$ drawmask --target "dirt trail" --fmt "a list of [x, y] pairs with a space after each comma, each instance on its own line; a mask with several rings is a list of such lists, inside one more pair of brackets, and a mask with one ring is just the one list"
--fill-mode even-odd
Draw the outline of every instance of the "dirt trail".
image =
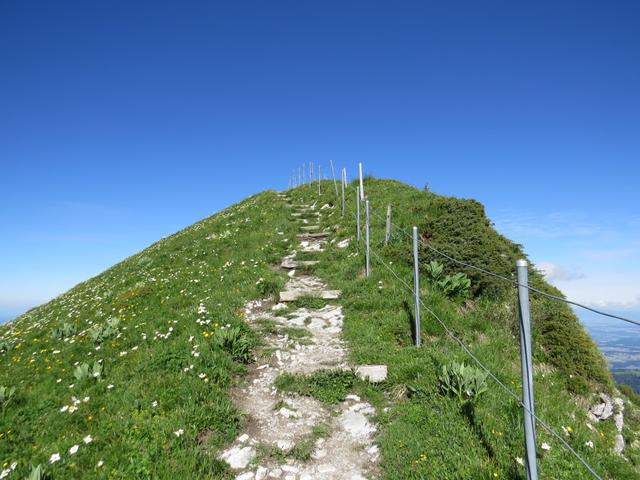
[[[341, 306], [331, 304], [319, 309], [301, 308], [282, 316], [277, 313], [285, 306], [265, 300], [251, 301], [245, 307], [246, 320], [257, 327], [266, 322], [271, 326], [264, 340], [273, 352], [266, 363], [254, 367], [245, 386], [236, 392], [236, 400], [240, 409], [248, 418], [246, 429], [221, 456], [235, 472], [238, 480], [265, 479], [306, 480], [317, 479], [354, 480], [371, 478], [378, 460], [378, 448], [372, 440], [376, 429], [369, 419], [376, 412], [371, 405], [354, 395], [349, 395], [345, 401], [332, 408], [312, 398], [278, 392], [273, 384], [281, 373], [300, 373], [309, 374], [321, 369], [337, 369], [348, 368], [346, 347], [341, 338], [344, 317]], [[319, 278], [309, 275], [298, 275], [291, 269], [290, 277], [280, 298], [289, 301], [305, 294], [332, 299], [338, 298], [340, 292], [328, 290]], [[305, 226], [314, 225], [313, 231], [320, 230], [314, 219], [321, 219], [322, 211], [313, 206], [299, 206], [292, 216]], [[305, 236], [301, 240], [298, 251], [315, 252], [322, 251], [326, 238], [321, 235]], [[303, 460], [294, 452], [302, 445], [310, 446], [310, 458]], [[296, 250], [283, 259], [283, 266], [291, 268], [296, 265]], [[312, 225], [301, 216], [314, 218]], [[270, 451], [271, 455], [266, 456], [260, 453]], [[310, 229], [301, 229], [303, 234]]]

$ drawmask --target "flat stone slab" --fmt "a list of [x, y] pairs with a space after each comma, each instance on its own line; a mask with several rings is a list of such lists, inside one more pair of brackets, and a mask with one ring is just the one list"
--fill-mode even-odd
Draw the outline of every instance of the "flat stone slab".
[[305, 296], [309, 296], [324, 299], [338, 299], [341, 292], [338, 290], [307, 291], [302, 290], [293, 290], [287, 291], [280, 292], [279, 298], [281, 302], [291, 302]]
[[310, 238], [325, 238], [329, 236], [329, 232], [308, 232], [310, 233], [299, 234], [298, 233], [297, 238], [301, 239]]
[[291, 258], [285, 258], [281, 263], [281, 267], [287, 269], [294, 269], [301, 266], [312, 266], [316, 265], [320, 262], [316, 260], [298, 261]]
[[302, 230], [309, 231], [313, 230], [317, 230], [320, 229], [320, 225], [304, 225], [299, 228]]
[[372, 383], [379, 383], [387, 380], [387, 365], [362, 365], [355, 368], [355, 372], [358, 377], [364, 380], [368, 381]]

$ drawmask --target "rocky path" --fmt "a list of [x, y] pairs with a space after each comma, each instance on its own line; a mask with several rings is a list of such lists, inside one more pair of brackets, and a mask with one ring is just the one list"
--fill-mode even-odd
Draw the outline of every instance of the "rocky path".
[[373, 406], [350, 394], [345, 401], [334, 407], [329, 407], [313, 398], [279, 392], [274, 385], [276, 378], [283, 373], [296, 373], [309, 374], [321, 369], [340, 369], [349, 368], [346, 349], [341, 337], [344, 316], [340, 305], [330, 304], [318, 309], [300, 308], [279, 316], [287, 304], [302, 296], [314, 296], [330, 300], [339, 298], [340, 292], [327, 289], [325, 284], [315, 276], [297, 274], [295, 269], [301, 266], [314, 264], [315, 260], [300, 261], [296, 259], [297, 251], [321, 252], [329, 235], [322, 231], [319, 223], [323, 210], [313, 205], [292, 206], [292, 218], [301, 224], [300, 245], [282, 260], [282, 267], [289, 271], [289, 280], [280, 296], [280, 304], [267, 300], [251, 301], [245, 307], [246, 320], [257, 328], [266, 323], [270, 326], [265, 340], [272, 354], [265, 363], [254, 366], [246, 385], [239, 389], [235, 395], [237, 403], [247, 419], [245, 430], [221, 456], [235, 472], [237, 480], [266, 479], [304, 480], [319, 479], [352, 480], [372, 478], [378, 458], [378, 448], [372, 440], [376, 429], [369, 419], [375, 412]]

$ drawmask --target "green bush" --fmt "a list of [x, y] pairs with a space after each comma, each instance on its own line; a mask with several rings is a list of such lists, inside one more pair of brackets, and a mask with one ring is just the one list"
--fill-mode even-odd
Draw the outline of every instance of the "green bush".
[[51, 336], [55, 339], [60, 340], [74, 336], [77, 332], [77, 327], [74, 325], [68, 323], [64, 323], [61, 327], [57, 327], [53, 329]]
[[119, 318], [113, 317], [108, 319], [105, 326], [95, 325], [91, 327], [88, 331], [88, 336], [96, 343], [102, 343], [108, 339], [112, 337], [117, 335], [120, 322]]
[[222, 328], [215, 332], [214, 340], [214, 344], [226, 352], [236, 361], [243, 363], [248, 363], [251, 359], [252, 344], [247, 335], [238, 326], [233, 326], [231, 327]]
[[[510, 241], [495, 231], [490, 221], [486, 218], [483, 206], [478, 201], [433, 196], [431, 208], [436, 214], [427, 216], [419, 229], [429, 238], [429, 242], [433, 247], [446, 253], [452, 257], [508, 277], [512, 276], [515, 270], [515, 260], [524, 257], [520, 246]], [[445, 271], [453, 272], [461, 269], [471, 281], [470, 292], [473, 296], [485, 295], [499, 296], [507, 292], [510, 286], [507, 282], [471, 269], [465, 268], [449, 260], [424, 246], [421, 250], [421, 261], [428, 265], [431, 261], [436, 260], [443, 263]]]
[[90, 365], [87, 363], [83, 363], [77, 366], [74, 370], [74, 377], [79, 381], [83, 381], [89, 379], [94, 379], [98, 380], [102, 377], [103, 373], [103, 367], [100, 363], [96, 361]]
[[15, 395], [15, 387], [10, 387], [0, 386], [0, 407], [4, 410], [9, 403], [14, 399]]
[[460, 363], [454, 362], [447, 365], [443, 365], [439, 377], [439, 383], [440, 389], [443, 394], [455, 397], [461, 401], [474, 401], [483, 393], [487, 390], [487, 373], [477, 368]]
[[427, 264], [425, 269], [427, 274], [438, 288], [442, 291], [444, 295], [451, 299], [468, 297], [471, 285], [470, 279], [463, 273], [459, 272], [452, 275], [444, 275], [444, 267], [440, 262], [433, 260]]

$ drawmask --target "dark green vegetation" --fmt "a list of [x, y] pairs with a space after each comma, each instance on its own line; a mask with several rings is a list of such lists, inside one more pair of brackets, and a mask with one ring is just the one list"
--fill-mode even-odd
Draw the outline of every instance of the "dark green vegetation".
[[[243, 322], [242, 305], [248, 300], [277, 293], [287, 278], [273, 268], [290, 249], [299, 230], [283, 200], [266, 191], [161, 241], [41, 307], [0, 328], [0, 461], [5, 469], [17, 461], [16, 470], [6, 478], [25, 478], [40, 463], [53, 479], [233, 478], [223, 463], [216, 460], [216, 451], [235, 437], [243, 419], [229, 398], [229, 388], [239, 380], [260, 345], [260, 333], [275, 328], [268, 322], [259, 322], [254, 332]], [[412, 283], [410, 238], [396, 229], [389, 245], [383, 245], [386, 204], [394, 206], [394, 222], [407, 232], [415, 224], [435, 247], [471, 263], [511, 276], [522, 249], [495, 232], [478, 202], [443, 197], [396, 182], [368, 179], [364, 185], [373, 211], [373, 277], [363, 277], [363, 250], [353, 241], [346, 250], [329, 243], [325, 252], [298, 256], [322, 261], [309, 269], [339, 290], [346, 315], [344, 330], [354, 364], [387, 364], [390, 376], [385, 383], [371, 387], [348, 372], [322, 371], [309, 376], [283, 376], [277, 381], [280, 389], [313, 396], [333, 405], [349, 393], [359, 394], [377, 406], [382, 477], [389, 479], [523, 478], [523, 469], [516, 459], [522, 455], [521, 409], [488, 378], [483, 390], [480, 378], [465, 380], [465, 372], [448, 374], [452, 388], [444, 387], [443, 372], [453, 365], [474, 365], [427, 312], [423, 310], [422, 349], [413, 348], [411, 331], [413, 299], [380, 261]], [[567, 428], [566, 440], [605, 478], [637, 478], [640, 458], [636, 449], [640, 419], [631, 404], [625, 412], [626, 462], [612, 453], [615, 431], [612, 419], [588, 428], [585, 407], [594, 392], [611, 391], [613, 384], [603, 359], [570, 310], [562, 304], [532, 296], [537, 412], [559, 432]], [[520, 393], [515, 290], [508, 284], [465, 269], [422, 248], [423, 296], [426, 304], [512, 389]], [[540, 450], [540, 478], [568, 479], [588, 478], [588, 474], [562, 446], [539, 426], [539, 444], [549, 443], [551, 450]], [[323, 210], [325, 225], [337, 229], [333, 238], [342, 239], [355, 233], [353, 188], [349, 188], [348, 215], [341, 221], [339, 209]], [[314, 439], [328, 434], [322, 426], [289, 454], [301, 459], [309, 458]], [[317, 201], [317, 188], [302, 187], [289, 192], [296, 204]], [[319, 205], [335, 201], [333, 186], [325, 181]], [[546, 291], [557, 293], [531, 268], [531, 283]], [[455, 393], [459, 383], [475, 384], [473, 399]], [[293, 306], [321, 307], [327, 301], [302, 297]], [[442, 264], [442, 273], [426, 275], [432, 260]], [[49, 465], [52, 454], [60, 454], [60, 460]], [[265, 450], [263, 456], [284, 454]]]

